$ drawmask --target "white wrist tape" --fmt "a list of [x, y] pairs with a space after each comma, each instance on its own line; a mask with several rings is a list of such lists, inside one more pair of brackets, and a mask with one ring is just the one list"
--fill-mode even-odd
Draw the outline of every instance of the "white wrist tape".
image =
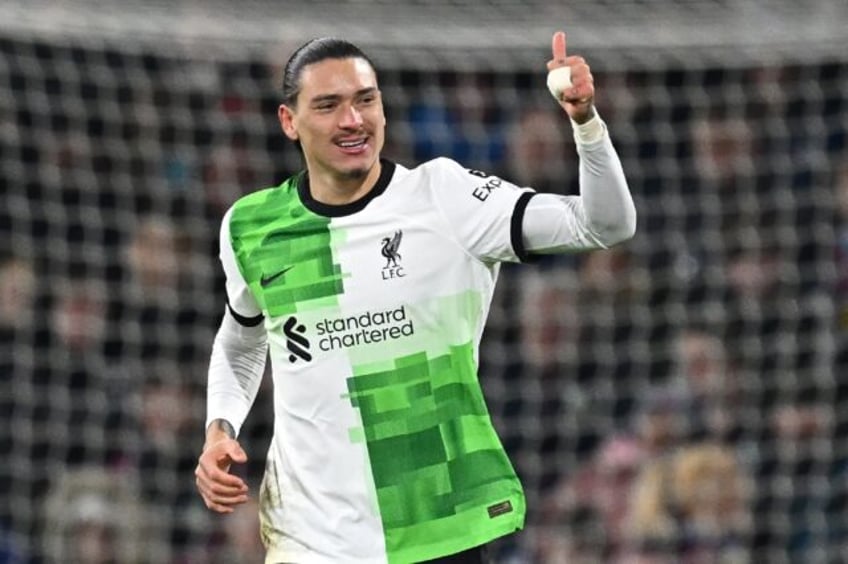
[[571, 121], [575, 141], [580, 145], [594, 144], [604, 138], [607, 130], [605, 124], [598, 114], [585, 123], [581, 124]]

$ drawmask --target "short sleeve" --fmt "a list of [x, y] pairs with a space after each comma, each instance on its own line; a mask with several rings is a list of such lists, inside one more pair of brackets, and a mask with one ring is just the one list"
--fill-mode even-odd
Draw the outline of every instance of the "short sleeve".
[[226, 278], [226, 285], [227, 299], [230, 311], [239, 323], [243, 325], [256, 325], [262, 318], [262, 312], [241, 273], [235, 258], [230, 235], [230, 221], [232, 213], [232, 207], [225, 215], [222, 221], [220, 233], [220, 247], [219, 256]]
[[432, 163], [438, 167], [434, 189], [436, 201], [461, 245], [472, 255], [481, 260], [489, 262], [507, 261], [515, 262], [526, 260], [522, 232], [522, 223], [524, 211], [530, 199], [536, 193], [532, 189], [520, 187], [496, 176], [472, 169], [468, 169], [449, 159], [438, 159]]

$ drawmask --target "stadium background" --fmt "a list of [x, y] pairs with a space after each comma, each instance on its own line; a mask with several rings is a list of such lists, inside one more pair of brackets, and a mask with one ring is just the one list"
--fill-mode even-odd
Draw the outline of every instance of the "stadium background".
[[[295, 47], [315, 35], [341, 35], [375, 56], [389, 122], [387, 154], [407, 166], [438, 154], [541, 190], [574, 193], [576, 164], [569, 127], [543, 86], [551, 32], [566, 28], [571, 52], [586, 55], [596, 75], [597, 103], [618, 147], [639, 210], [639, 233], [621, 249], [504, 268], [482, 349], [482, 380], [494, 420], [527, 489], [531, 509], [526, 530], [496, 547], [497, 562], [836, 562], [848, 560], [845, 339], [848, 322], [848, 4], [839, 0], [573, 0], [567, 3], [527, 0], [156, 2], [6, 0], [0, 7], [0, 542], [0, 562], [259, 563], [253, 507], [221, 519], [208, 513], [194, 492], [192, 472], [203, 436], [205, 368], [225, 301], [215, 239], [221, 215], [239, 194], [278, 183], [301, 164], [275, 123], [280, 66]], [[266, 384], [242, 434], [251, 461], [241, 472], [257, 487], [272, 417]]]

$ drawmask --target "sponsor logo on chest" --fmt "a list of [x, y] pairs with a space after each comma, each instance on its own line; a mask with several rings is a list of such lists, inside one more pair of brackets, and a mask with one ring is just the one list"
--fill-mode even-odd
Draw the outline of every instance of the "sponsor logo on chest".
[[283, 333], [286, 339], [286, 347], [289, 353], [288, 360], [293, 364], [299, 361], [310, 362], [313, 357], [311, 352], [313, 343], [317, 345], [318, 350], [326, 352], [368, 345], [379, 344], [413, 336], [416, 331], [404, 305], [393, 309], [369, 311], [356, 315], [323, 318], [311, 326], [301, 323], [294, 315], [287, 318], [283, 326]]

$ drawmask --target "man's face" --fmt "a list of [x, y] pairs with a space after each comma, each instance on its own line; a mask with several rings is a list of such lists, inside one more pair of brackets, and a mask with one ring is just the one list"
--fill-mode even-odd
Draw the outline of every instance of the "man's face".
[[340, 179], [364, 178], [378, 160], [384, 143], [385, 116], [375, 73], [367, 61], [359, 58], [328, 59], [306, 66], [301, 73], [301, 89], [298, 96], [296, 107], [281, 105], [278, 114], [284, 132], [291, 139], [300, 141], [309, 169], [315, 173], [328, 173]]

